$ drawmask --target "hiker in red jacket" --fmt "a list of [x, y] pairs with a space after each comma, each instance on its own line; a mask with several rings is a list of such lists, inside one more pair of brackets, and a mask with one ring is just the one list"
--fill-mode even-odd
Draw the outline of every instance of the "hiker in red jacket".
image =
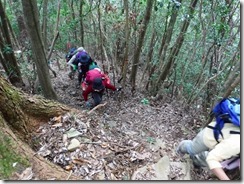
[[[105, 88], [110, 89], [113, 91], [119, 91], [121, 90], [121, 86], [120, 88], [116, 88], [114, 85], [110, 84], [110, 80], [107, 75], [102, 72], [101, 71], [99, 68], [95, 68], [91, 70], [90, 70], [86, 73], [86, 77], [84, 82], [82, 84], [83, 93], [82, 94], [86, 103], [86, 106], [90, 108], [93, 106], [96, 106], [101, 103]], [[88, 96], [91, 92], [92, 93], [92, 97], [94, 101], [94, 103], [93, 105], [88, 102]]]

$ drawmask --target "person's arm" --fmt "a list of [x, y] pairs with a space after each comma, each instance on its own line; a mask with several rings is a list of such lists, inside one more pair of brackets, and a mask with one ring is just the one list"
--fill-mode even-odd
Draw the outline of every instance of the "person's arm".
[[222, 161], [230, 158], [239, 154], [240, 152], [240, 135], [234, 135], [234, 134], [230, 136], [230, 137], [223, 140], [219, 143], [209, 152], [207, 157], [206, 160], [211, 171], [221, 180], [229, 180], [228, 176], [227, 176], [222, 167], [221, 163]]
[[88, 98], [89, 93], [93, 92], [92, 91], [92, 86], [90, 85], [89, 84], [85, 91], [84, 90], [82, 94], [85, 102], [86, 100], [87, 102]]
[[210, 170], [221, 180], [230, 180], [230, 179], [226, 174], [222, 168], [215, 168]]
[[73, 66], [72, 65], [74, 64], [72, 64], [76, 57], [76, 55], [75, 53], [69, 61], [68, 61], [67, 65]]
[[114, 91], [116, 90], [116, 87], [110, 84], [105, 82], [104, 84], [105, 88], [110, 89]]

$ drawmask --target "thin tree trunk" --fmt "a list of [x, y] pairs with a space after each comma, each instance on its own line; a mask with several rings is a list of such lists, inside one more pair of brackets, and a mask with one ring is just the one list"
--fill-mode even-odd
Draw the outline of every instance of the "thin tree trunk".
[[146, 76], [147, 71], [149, 71], [148, 74], [149, 72], [148, 76], [148, 80], [146, 82], [146, 88], [147, 90], [149, 85], [151, 74], [150, 72], [152, 69], [153, 64], [151, 63], [153, 55], [155, 42], [156, 42], [155, 37], [156, 39], [156, 33], [154, 28], [153, 27], [152, 33], [149, 49], [146, 60], [146, 65], [142, 73], [141, 82], [140, 82], [141, 84], [141, 88], [143, 84], [144, 85], [143, 81], [145, 74]]
[[[75, 17], [74, 4], [74, 0], [71, 0], [70, 6], [72, 18], [73, 21], [75, 21]], [[73, 32], [74, 36], [74, 39], [77, 40], [78, 40], [77, 36], [77, 32], [75, 28], [74, 28]]]
[[54, 37], [50, 47], [49, 52], [47, 57], [48, 65], [49, 68], [52, 72], [55, 78], [57, 76], [56, 72], [52, 69], [49, 63], [49, 61], [51, 57], [53, 50], [55, 44], [57, 39], [58, 39], [59, 35], [58, 27], [60, 18], [60, 0], [58, 3], [58, 7], [57, 16], [56, 25], [54, 33]]
[[83, 15], [83, 10], [84, 0], [81, 0], [80, 3], [80, 9], [79, 13], [80, 17], [80, 31], [81, 45], [84, 46], [84, 30]]
[[48, 0], [43, 0], [43, 8], [42, 23], [42, 36], [43, 40], [44, 50], [47, 51], [48, 44], [47, 41], [47, 16], [48, 16], [47, 12], [48, 4]]
[[[195, 10], [196, 5], [198, 0], [192, 0], [190, 4], [189, 11], [189, 18], [185, 20], [181, 29], [179, 36], [178, 36], [174, 45], [169, 54], [169, 56], [166, 63], [163, 68], [162, 72], [159, 76], [157, 81], [156, 82], [154, 86], [154, 88], [159, 86], [160, 89], [160, 84], [163, 83], [170, 72], [173, 65], [175, 61], [175, 59], [178, 55], [182, 45], [184, 41], [185, 36], [184, 36], [188, 28], [192, 17]], [[156, 90], [158, 95], [162, 93], [161, 92], [160, 90]]]
[[130, 79], [132, 86], [132, 90], [130, 91], [134, 92], [135, 91], [136, 83], [136, 78], [138, 66], [139, 61], [140, 57], [141, 50], [143, 43], [145, 35], [150, 19], [153, 5], [154, 1], [155, 0], [148, 0], [147, 3], [146, 10], [140, 31], [141, 31], [140, 34], [138, 41], [138, 43], [133, 60], [132, 67], [132, 69]]
[[125, 86], [126, 81], [126, 77], [128, 65], [128, 58], [129, 46], [128, 42], [129, 44], [129, 36], [130, 32], [129, 23], [129, 13], [128, 4], [128, 0], [124, 0], [124, 7], [126, 14], [125, 32], [126, 33], [125, 44], [125, 50], [123, 62], [122, 67], [122, 79], [123, 77], [122, 84], [123, 89]]
[[3, 8], [2, 2], [0, 1], [0, 20], [1, 33], [0, 33], [2, 38], [0, 40], [0, 45], [1, 51], [5, 61], [2, 62], [6, 62], [5, 67], [6, 65], [5, 71], [7, 74], [11, 83], [16, 86], [23, 86], [24, 84], [22, 79], [20, 70], [18, 66], [17, 61], [15, 57], [11, 40], [9, 33], [8, 25], [10, 26], [7, 21], [7, 17]]
[[[238, 77], [234, 76], [233, 76], [231, 84], [227, 86], [226, 84], [225, 87], [223, 91], [223, 94], [220, 96], [223, 96], [225, 98], [231, 95], [231, 94], [235, 88], [239, 85], [240, 85], [240, 75], [236, 76]], [[240, 99], [240, 94], [239, 97]]]

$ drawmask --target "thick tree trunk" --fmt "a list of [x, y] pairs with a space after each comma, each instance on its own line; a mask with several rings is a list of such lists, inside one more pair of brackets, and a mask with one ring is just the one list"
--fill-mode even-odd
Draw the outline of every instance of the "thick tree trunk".
[[46, 56], [43, 45], [43, 41], [41, 35], [38, 12], [37, 4], [36, 0], [22, 0], [22, 4], [25, 20], [30, 38], [32, 50], [33, 52], [34, 61], [36, 65], [38, 77], [42, 90], [44, 96], [49, 99], [53, 99], [56, 100], [57, 96], [52, 86], [49, 73], [47, 59], [46, 61]]
[[[27, 167], [31, 167], [33, 174], [34, 178], [40, 180], [77, 180], [81, 179], [64, 170], [56, 165], [50, 162], [44, 158], [38, 155], [24, 142], [19, 139], [8, 126], [6, 121], [1, 117], [1, 112], [0, 114], [0, 131], [3, 136], [9, 140], [10, 140], [11, 145], [7, 145], [9, 149], [13, 150], [14, 154], [26, 161], [29, 166]], [[19, 180], [23, 178], [19, 177], [20, 173], [16, 174], [17, 173], [13, 173], [13, 175], [9, 177], [12, 180]], [[20, 163], [17, 163], [20, 165], [25, 169], [27, 166]], [[24, 171], [20, 171], [21, 173]]]
[[30, 96], [15, 88], [8, 83], [5, 79], [0, 76], [0, 104], [2, 104], [0, 107], [0, 111], [3, 117], [8, 123], [12, 128], [20, 134], [22, 138], [27, 139], [29, 134], [32, 130], [38, 124], [40, 120], [46, 122], [52, 117], [60, 115], [70, 111], [70, 109], [64, 105], [61, 104], [55, 101], [48, 100], [40, 96]]
[[41, 96], [31, 96], [25, 93], [14, 87], [2, 77], [0, 75], [0, 131], [3, 136], [11, 140], [11, 145], [6, 145], [13, 150], [15, 154], [27, 160], [31, 165], [33, 174], [38, 174], [37, 178], [41, 180], [54, 179], [58, 180], [75, 179], [80, 179], [73, 176], [69, 173], [65, 171], [61, 168], [50, 162], [38, 155], [29, 147], [27, 143], [30, 143], [30, 136], [29, 136], [34, 129], [42, 124], [47, 123], [50, 118], [57, 116], [62, 115], [70, 111], [77, 111], [64, 105], [51, 100], [46, 99]]

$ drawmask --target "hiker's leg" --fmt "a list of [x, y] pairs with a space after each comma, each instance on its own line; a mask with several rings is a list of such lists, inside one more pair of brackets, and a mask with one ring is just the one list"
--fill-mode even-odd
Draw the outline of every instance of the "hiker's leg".
[[81, 84], [82, 78], [82, 72], [78, 72], [78, 84]]
[[68, 73], [69, 78], [73, 80], [74, 78], [75, 71], [74, 71], [72, 66], [70, 66], [70, 70], [69, 75]]
[[177, 153], [181, 154], [185, 154], [186, 153], [190, 155], [191, 156], [193, 156], [199, 153], [206, 151], [210, 150], [209, 149], [203, 142], [203, 135], [204, 129], [202, 132], [201, 130], [193, 140], [185, 140], [181, 142], [177, 148]]
[[94, 101], [94, 106], [96, 106], [101, 103], [102, 99], [102, 94], [98, 92], [92, 92], [92, 97]]
[[206, 161], [207, 156], [209, 152], [208, 151], [204, 151], [202, 152], [197, 154], [193, 156], [190, 156], [191, 160], [192, 158], [193, 164], [194, 166], [199, 167], [208, 167], [208, 165]]

